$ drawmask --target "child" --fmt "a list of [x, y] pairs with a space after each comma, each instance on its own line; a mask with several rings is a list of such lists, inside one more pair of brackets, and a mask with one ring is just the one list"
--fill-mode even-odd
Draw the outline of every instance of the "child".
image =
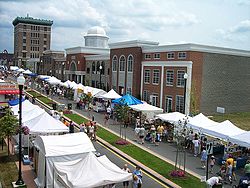
[[206, 167], [207, 155], [206, 149], [204, 147], [202, 148], [201, 157], [201, 168], [205, 169], [204, 168]]
[[213, 168], [215, 164], [216, 159], [214, 159], [216, 158], [212, 155], [210, 159], [209, 166], [210, 164], [210, 171], [209, 171], [212, 175], [213, 173]]

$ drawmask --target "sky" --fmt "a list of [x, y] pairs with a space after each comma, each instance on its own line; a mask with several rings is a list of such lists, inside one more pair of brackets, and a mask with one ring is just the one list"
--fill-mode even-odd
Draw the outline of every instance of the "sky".
[[0, 52], [6, 49], [13, 54], [13, 32], [14, 28], [11, 22], [18, 16], [25, 17], [28, 13], [30, 17], [44, 19], [53, 20], [51, 50], [64, 50], [68, 48], [79, 46], [84, 46], [84, 36], [91, 27], [96, 26], [100, 26], [104, 28], [109, 38], [109, 43], [133, 40], [143, 40], [159, 42], [160, 45], [190, 43], [232, 48], [246, 50], [250, 50], [250, 0], [150, 0], [38, 0], [0, 0]]

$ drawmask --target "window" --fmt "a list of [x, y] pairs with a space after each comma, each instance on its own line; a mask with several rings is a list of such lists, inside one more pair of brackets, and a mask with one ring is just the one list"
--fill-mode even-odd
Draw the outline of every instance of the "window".
[[23, 46], [23, 50], [26, 50], [26, 46]]
[[155, 53], [154, 55], [154, 59], [160, 59], [160, 53]]
[[96, 81], [92, 80], [91, 85], [93, 87], [95, 87], [95, 82]]
[[144, 73], [144, 83], [145, 83], [149, 84], [150, 82], [150, 70], [145, 70]]
[[44, 38], [47, 38], [47, 34], [44, 34]]
[[176, 109], [174, 109], [178, 112], [184, 113], [184, 97], [179, 95], [177, 95], [176, 98]]
[[151, 54], [145, 54], [145, 59], [151, 59]]
[[26, 32], [23, 32], [23, 36], [25, 37], [26, 36]]
[[133, 56], [131, 55], [129, 55], [127, 64], [128, 70], [128, 72], [132, 72], [133, 70]]
[[167, 54], [167, 59], [174, 59], [174, 52], [170, 52], [168, 53]]
[[143, 93], [143, 100], [147, 102], [149, 102], [149, 92], [146, 90], [144, 90]]
[[23, 25], [24, 29], [26, 29], [28, 27], [25, 25]]
[[110, 69], [108, 67], [108, 73], [106, 74], [110, 75]]
[[158, 94], [152, 94], [154, 95], [150, 95], [150, 99], [151, 105], [156, 106], [158, 106]]
[[167, 70], [166, 73], [166, 85], [169, 86], [173, 86], [174, 75], [174, 71], [172, 70]]
[[47, 27], [44, 27], [44, 31], [47, 31]]
[[47, 43], [47, 41], [44, 41], [44, 45], [48, 44]]
[[44, 51], [48, 50], [46, 49], [48, 48], [44, 47]]
[[165, 111], [168, 112], [172, 112], [172, 103], [173, 101], [172, 96], [166, 96], [165, 103]]
[[159, 84], [160, 72], [158, 69], [157, 70], [153, 70], [153, 84]]
[[23, 43], [26, 43], [26, 39], [23, 39]]
[[87, 74], [91, 73], [90, 72], [90, 68], [87, 68]]
[[177, 71], [177, 87], [184, 87], [184, 77], [185, 71], [180, 70], [182, 71]]
[[112, 60], [112, 69], [113, 71], [117, 71], [117, 57], [115, 55]]
[[93, 62], [92, 65], [92, 74], [95, 74], [95, 62]]
[[132, 94], [132, 88], [128, 87], [127, 90], [127, 94], [133, 95]]
[[178, 58], [181, 59], [186, 59], [186, 52], [178, 52]]
[[123, 56], [121, 56], [119, 62], [119, 66], [120, 70], [119, 68], [120, 71], [125, 71], [125, 57]]
[[23, 53], [23, 58], [26, 58], [26, 52]]
[[96, 74], [98, 74], [100, 70], [100, 63], [101, 62], [97, 61], [96, 70]]

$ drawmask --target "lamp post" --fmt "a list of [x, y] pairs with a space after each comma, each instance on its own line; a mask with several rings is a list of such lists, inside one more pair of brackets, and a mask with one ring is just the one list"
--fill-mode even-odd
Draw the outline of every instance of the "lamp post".
[[65, 62], [62, 62], [62, 81], [64, 81], [64, 70]]
[[50, 70], [50, 76], [52, 76], [52, 70]]
[[22, 129], [21, 131], [22, 123], [22, 94], [23, 88], [25, 81], [25, 79], [22, 73], [21, 73], [17, 79], [17, 81], [19, 88], [19, 167], [18, 180], [16, 181], [16, 185], [23, 185], [24, 183], [23, 179], [22, 178], [21, 164], [22, 158]]
[[184, 110], [183, 111], [186, 116], [186, 88], [188, 75], [186, 72], [184, 75]]
[[99, 68], [100, 73], [99, 86], [100, 90], [101, 88], [101, 76], [102, 68], [103, 68], [101, 64]]

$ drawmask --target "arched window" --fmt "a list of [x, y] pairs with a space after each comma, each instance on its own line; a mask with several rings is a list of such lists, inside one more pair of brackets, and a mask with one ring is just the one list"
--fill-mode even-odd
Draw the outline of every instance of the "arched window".
[[127, 66], [128, 72], [133, 72], [133, 60], [134, 62], [133, 57], [132, 55], [129, 55], [127, 62]]
[[119, 62], [119, 70], [121, 71], [125, 71], [125, 63], [126, 61], [124, 56], [121, 56]]
[[93, 60], [92, 67], [92, 74], [96, 73], [95, 72], [95, 62]]
[[70, 65], [70, 71], [76, 71], [77, 70], [76, 65], [76, 64], [73, 60]]
[[112, 69], [113, 71], [117, 71], [117, 56], [114, 56], [112, 60]]
[[101, 73], [102, 74], [104, 75], [105, 73], [105, 64], [103, 60], [101, 63], [102, 68]]
[[98, 74], [100, 70], [100, 63], [101, 62], [97, 61], [96, 70], [96, 74]]

